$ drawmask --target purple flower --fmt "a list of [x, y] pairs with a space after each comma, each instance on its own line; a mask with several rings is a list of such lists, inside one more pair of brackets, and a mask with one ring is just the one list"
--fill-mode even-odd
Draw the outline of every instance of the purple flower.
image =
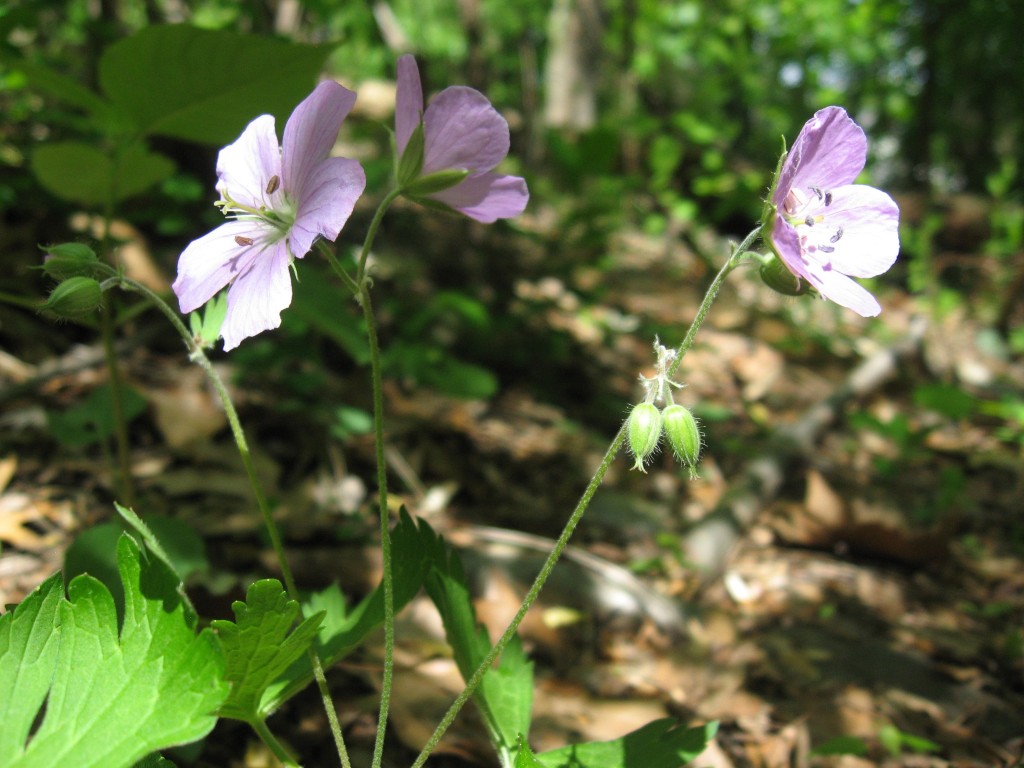
[[508, 124], [482, 93], [462, 85], [446, 88], [434, 98], [424, 113], [422, 87], [415, 57], [406, 54], [398, 60], [395, 130], [396, 146], [403, 171], [399, 180], [410, 196], [427, 198], [444, 204], [480, 222], [491, 223], [498, 219], [517, 216], [524, 210], [529, 197], [525, 180], [520, 177], [496, 174], [491, 171], [507, 156], [510, 144]]
[[802, 281], [823, 296], [866, 317], [877, 315], [882, 309], [874, 297], [850, 277], [871, 277], [884, 273], [892, 266], [899, 252], [898, 223], [900, 210], [888, 194], [871, 187], [852, 183], [866, 164], [867, 141], [863, 131], [842, 108], [833, 106], [819, 110], [804, 126], [781, 166], [766, 213], [765, 226], [772, 249], [797, 280], [798, 288], [793, 293], [803, 292]]
[[290, 268], [294, 259], [306, 256], [318, 236], [333, 241], [345, 224], [365, 186], [364, 172], [356, 160], [329, 157], [341, 124], [355, 102], [355, 93], [332, 81], [324, 81], [294, 109], [284, 128], [283, 146], [279, 146], [273, 115], [263, 115], [250, 122], [237, 141], [221, 150], [217, 162], [219, 206], [230, 221], [190, 244], [180, 256], [174, 288], [183, 314], [197, 309], [228, 285], [227, 310], [221, 330], [225, 350], [233, 349], [244, 339], [280, 325], [280, 314], [292, 301]]

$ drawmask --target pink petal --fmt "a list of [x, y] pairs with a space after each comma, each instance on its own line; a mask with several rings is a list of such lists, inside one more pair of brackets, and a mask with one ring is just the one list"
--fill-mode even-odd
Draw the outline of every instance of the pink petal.
[[251, 121], [237, 140], [220, 151], [217, 163], [218, 182], [217, 190], [223, 194], [228, 193], [232, 199], [247, 206], [257, 208], [266, 204], [265, 191], [271, 178], [281, 174], [281, 152], [275, 130], [275, 121], [272, 115], [263, 115]]
[[899, 212], [897, 205], [888, 194], [874, 188], [862, 185], [850, 185], [834, 189], [828, 220], [830, 227], [842, 226], [843, 230], [841, 237], [833, 244], [835, 251], [828, 256], [833, 268], [838, 272], [854, 277], [872, 277], [886, 272], [896, 260], [900, 249], [898, 228]]
[[526, 182], [523, 178], [487, 172], [471, 176], [452, 188], [430, 195], [431, 198], [444, 203], [470, 217], [483, 223], [491, 223], [500, 218], [508, 218], [520, 215], [525, 208], [529, 198]]
[[252, 261], [244, 272], [232, 283], [227, 295], [227, 312], [221, 329], [225, 351], [235, 348], [244, 339], [281, 325], [280, 313], [291, 303], [292, 293], [290, 268], [291, 259], [284, 241], [279, 241], [260, 253], [260, 257]]
[[853, 182], [865, 165], [867, 154], [867, 139], [862, 129], [849, 117], [843, 108], [832, 106], [819, 110], [804, 126], [789, 152], [783, 165], [773, 198], [775, 205], [781, 207], [790, 189], [796, 188], [806, 195], [812, 186], [822, 190], [828, 190]]
[[482, 93], [462, 85], [447, 88], [431, 101], [423, 117], [425, 141], [423, 175], [446, 169], [460, 169], [472, 171], [490, 171], [507, 155], [510, 144], [508, 124]]
[[365, 175], [358, 161], [342, 158], [327, 158], [316, 167], [303, 185], [303, 196], [298, 205], [298, 214], [289, 235], [292, 254], [297, 258], [301, 258], [311, 250], [315, 238], [319, 235], [331, 241], [335, 240], [351, 214], [357, 201], [365, 188]]
[[875, 317], [881, 312], [881, 307], [873, 295], [857, 283], [848, 277], [835, 271], [821, 273], [821, 280], [815, 284], [820, 293], [828, 299], [840, 305], [850, 309], [865, 317]]
[[401, 157], [413, 132], [423, 117], [423, 91], [415, 57], [407, 53], [398, 60], [397, 69], [396, 109], [395, 118], [395, 135], [397, 155]]
[[[248, 267], [251, 262], [259, 257], [264, 248], [264, 241], [268, 234], [266, 226], [258, 222], [241, 220], [228, 222], [200, 238], [191, 242], [179, 257], [177, 277], [172, 287], [178, 297], [181, 313], [189, 313], [203, 305]], [[242, 238], [241, 243], [252, 241], [252, 245], [242, 244], [235, 238]]]
[[803, 256], [800, 241], [800, 237], [796, 230], [787, 222], [781, 216], [777, 215], [771, 235], [773, 249], [793, 274], [805, 280], [816, 288], [821, 281], [815, 274], [810, 263]]
[[283, 141], [283, 172], [281, 180], [285, 189], [296, 199], [303, 197], [303, 185], [319, 163], [328, 157], [336, 141], [341, 124], [355, 103], [356, 94], [333, 81], [321, 82], [293, 111], [286, 124]]

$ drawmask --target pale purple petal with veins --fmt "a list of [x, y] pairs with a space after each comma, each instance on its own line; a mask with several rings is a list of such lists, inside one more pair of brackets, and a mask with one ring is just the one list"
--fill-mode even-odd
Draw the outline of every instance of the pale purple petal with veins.
[[526, 182], [520, 177], [505, 175], [499, 175], [488, 172], [471, 176], [452, 188], [435, 193], [431, 197], [482, 223], [492, 223], [498, 219], [517, 216], [523, 212], [529, 197]]
[[310, 251], [317, 234], [333, 242], [347, 221], [365, 186], [365, 175], [358, 161], [344, 158], [328, 158], [315, 167], [303, 183], [303, 196], [299, 202], [297, 215], [289, 236], [293, 255], [299, 259]]
[[862, 129], [839, 107], [827, 107], [818, 111], [804, 126], [786, 157], [777, 185], [773, 202], [777, 205], [782, 205], [789, 190], [794, 188], [808, 193], [810, 187], [827, 189], [852, 183], [864, 167], [867, 157], [867, 139]]
[[177, 277], [172, 287], [178, 298], [181, 311], [187, 313], [199, 308], [233, 280], [261, 253], [264, 238], [272, 232], [259, 222], [247, 221], [229, 221], [206, 235], [191, 242], [179, 257]]
[[282, 169], [281, 152], [276, 134], [274, 116], [264, 114], [250, 122], [237, 141], [219, 151], [217, 163], [218, 182], [215, 188], [222, 194], [228, 193], [236, 202], [255, 208], [268, 204], [266, 190], [269, 180], [275, 175], [280, 176]]
[[416, 61], [412, 55], [406, 54], [398, 59], [397, 72], [395, 135], [397, 154], [401, 157], [412, 134], [423, 117], [423, 91]]
[[432, 100], [423, 116], [424, 130], [424, 154], [423, 175], [447, 169], [468, 170], [472, 172], [489, 171], [499, 164], [508, 153], [510, 145], [508, 124], [484, 95], [473, 89], [462, 86], [454, 86], [445, 89]]
[[281, 321], [281, 312], [290, 305], [292, 297], [290, 266], [291, 258], [283, 241], [267, 248], [233, 281], [227, 295], [227, 312], [221, 330], [226, 351], [235, 348], [244, 339], [279, 326]]
[[356, 94], [333, 81], [324, 81], [317, 86], [312, 93], [297, 106], [287, 121], [282, 143], [283, 165], [282, 183], [284, 187], [297, 197], [302, 197], [303, 185], [312, 174], [318, 164], [328, 157], [335, 143], [341, 124], [355, 103]]

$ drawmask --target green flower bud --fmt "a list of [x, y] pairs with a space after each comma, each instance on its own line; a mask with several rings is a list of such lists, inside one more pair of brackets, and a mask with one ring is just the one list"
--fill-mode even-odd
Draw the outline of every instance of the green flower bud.
[[764, 283], [777, 292], [789, 296], [799, 296], [814, 292], [812, 286], [806, 281], [791, 272], [777, 255], [771, 254], [764, 260], [760, 269], [760, 275]]
[[700, 453], [702, 439], [696, 419], [688, 409], [680, 405], [674, 404], [665, 408], [662, 414], [666, 436], [678, 460], [689, 467], [692, 475]]
[[63, 318], [75, 320], [83, 318], [95, 311], [102, 305], [102, 289], [99, 282], [92, 278], [79, 276], [73, 276], [57, 285], [40, 309], [49, 310]]
[[628, 445], [636, 460], [633, 468], [644, 471], [643, 464], [655, 451], [659, 443], [662, 430], [662, 414], [652, 403], [640, 403], [632, 409], [627, 420], [627, 435]]
[[95, 267], [99, 264], [98, 258], [91, 248], [81, 243], [64, 243], [46, 248], [46, 254], [41, 268], [47, 276], [55, 280], [60, 281], [76, 276], [93, 276]]

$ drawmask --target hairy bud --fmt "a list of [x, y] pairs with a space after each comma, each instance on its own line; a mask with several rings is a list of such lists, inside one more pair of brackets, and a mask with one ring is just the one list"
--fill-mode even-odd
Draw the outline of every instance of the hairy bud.
[[690, 468], [692, 475], [695, 471], [695, 466], [699, 458], [702, 440], [699, 428], [696, 419], [688, 409], [680, 405], [674, 404], [665, 408], [662, 415], [666, 435], [675, 455], [679, 461]]
[[633, 468], [644, 471], [643, 464], [655, 451], [659, 443], [662, 430], [662, 416], [657, 407], [650, 403], [640, 403], [632, 409], [627, 420], [627, 439], [629, 448], [637, 461]]

